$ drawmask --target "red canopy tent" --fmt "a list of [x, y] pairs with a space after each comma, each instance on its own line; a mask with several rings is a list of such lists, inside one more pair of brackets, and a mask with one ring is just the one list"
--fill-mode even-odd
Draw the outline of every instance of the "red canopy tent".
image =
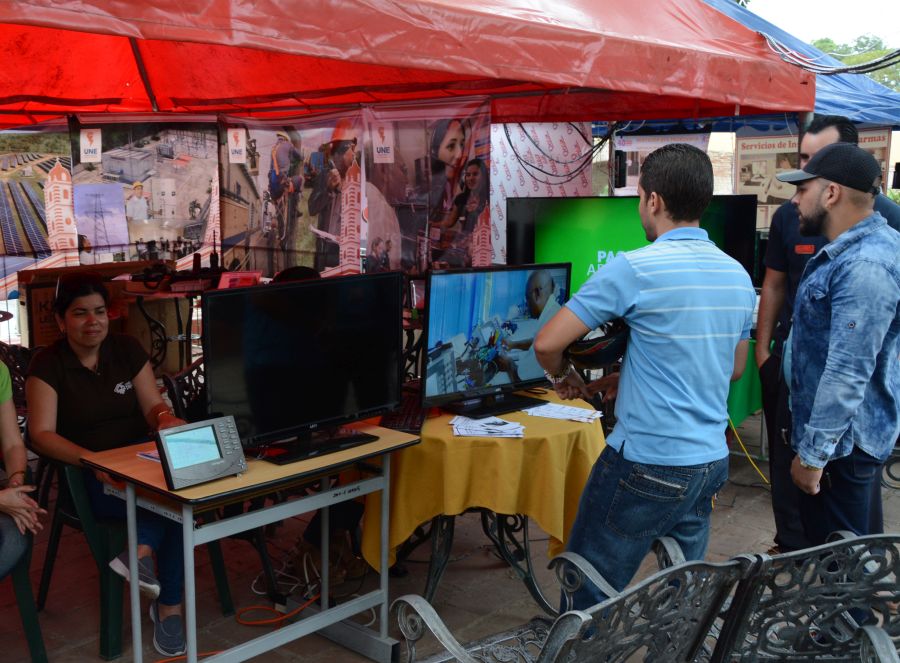
[[256, 0], [156, 1], [112, 0], [7, 0], [0, 7], [0, 126], [18, 126], [72, 113], [219, 113], [273, 117], [328, 111], [365, 103], [491, 95], [493, 121], [601, 120], [719, 116], [812, 110], [814, 102], [814, 75], [783, 62], [767, 48], [762, 37], [698, 0], [602, 0]]

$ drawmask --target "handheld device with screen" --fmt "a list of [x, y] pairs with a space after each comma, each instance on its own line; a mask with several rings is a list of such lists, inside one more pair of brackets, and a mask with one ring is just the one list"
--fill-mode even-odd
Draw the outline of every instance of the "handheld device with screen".
[[170, 490], [177, 490], [246, 471], [247, 467], [239, 435], [232, 416], [224, 416], [157, 431], [156, 442], [166, 482]]

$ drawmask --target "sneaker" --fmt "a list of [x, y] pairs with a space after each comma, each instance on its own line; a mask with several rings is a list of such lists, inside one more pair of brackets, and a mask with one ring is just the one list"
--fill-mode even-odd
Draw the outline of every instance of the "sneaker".
[[[152, 559], [149, 555], [138, 559], [138, 569], [139, 587], [142, 594], [154, 599], [160, 595], [161, 586], [155, 574]], [[110, 568], [127, 581], [131, 580], [128, 565], [128, 551], [124, 551], [118, 556], [109, 562]]]
[[151, 601], [149, 611], [151, 620], [154, 624], [153, 641], [155, 649], [164, 656], [179, 656], [184, 654], [186, 650], [186, 643], [184, 627], [181, 615], [177, 614], [171, 615], [163, 620], [159, 619], [157, 601]]

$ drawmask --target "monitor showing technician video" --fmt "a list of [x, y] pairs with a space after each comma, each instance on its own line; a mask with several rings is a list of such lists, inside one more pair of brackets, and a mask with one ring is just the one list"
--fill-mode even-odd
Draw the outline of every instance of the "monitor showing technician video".
[[534, 355], [533, 342], [538, 330], [557, 313], [570, 295], [570, 266], [567, 262], [517, 267], [499, 267], [430, 273], [428, 281], [428, 295], [426, 301], [426, 356], [424, 398], [425, 405], [444, 405], [453, 401], [501, 391], [510, 391], [545, 382], [544, 374]]

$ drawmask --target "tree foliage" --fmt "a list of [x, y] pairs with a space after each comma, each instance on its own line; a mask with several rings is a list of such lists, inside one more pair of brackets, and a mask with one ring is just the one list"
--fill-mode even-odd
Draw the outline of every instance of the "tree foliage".
[[[858, 37], [850, 44], [839, 44], [828, 38], [819, 39], [812, 42], [813, 46], [848, 65], [854, 65], [866, 63], [889, 54], [895, 50], [886, 46], [880, 38], [870, 35]], [[879, 83], [900, 93], [900, 63], [866, 74]]]

